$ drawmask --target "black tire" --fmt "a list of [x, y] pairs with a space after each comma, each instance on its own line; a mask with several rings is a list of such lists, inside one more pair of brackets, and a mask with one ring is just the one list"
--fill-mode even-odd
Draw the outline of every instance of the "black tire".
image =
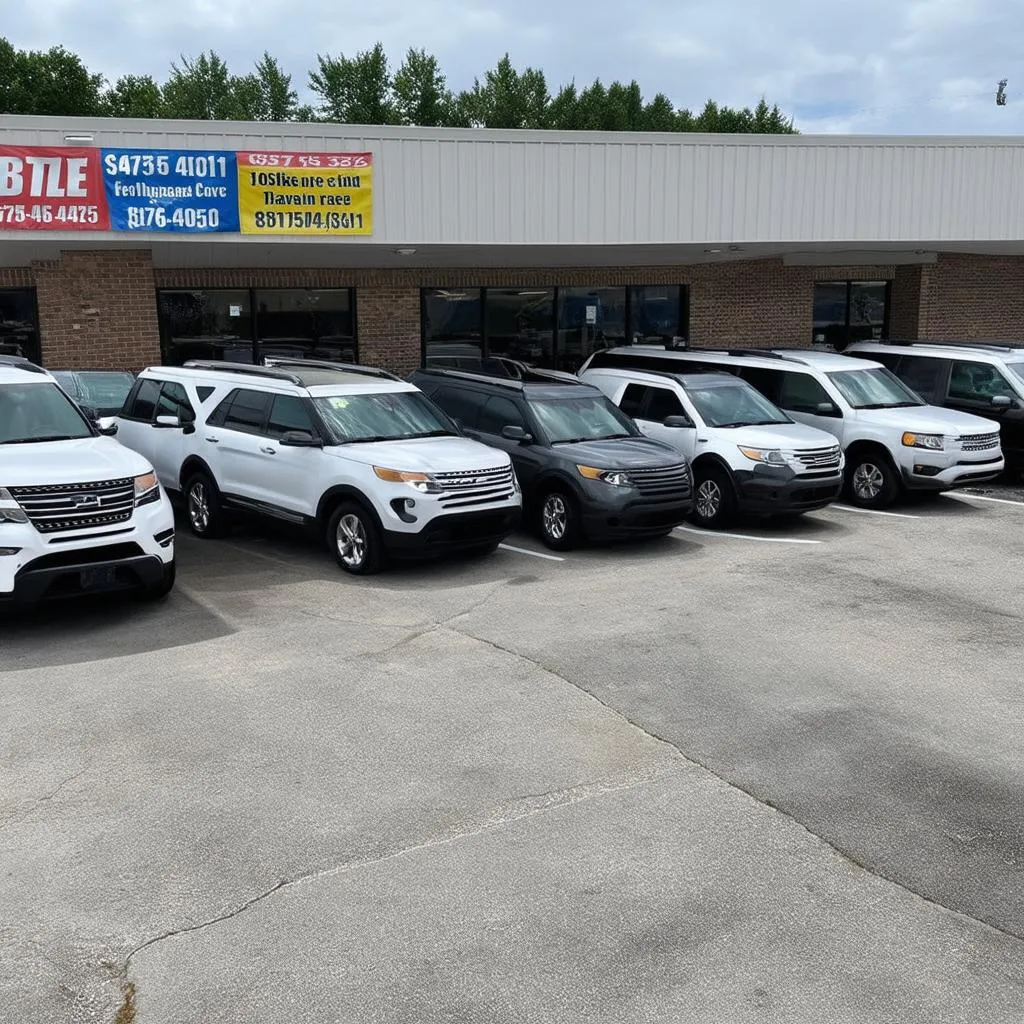
[[887, 456], [878, 450], [867, 449], [848, 459], [845, 473], [844, 498], [848, 503], [860, 508], [879, 510], [886, 508], [894, 503], [900, 492], [900, 483], [897, 471]]
[[142, 600], [155, 602], [164, 598], [170, 593], [174, 586], [176, 574], [176, 565], [174, 560], [164, 567], [163, 579], [158, 583], [144, 589], [141, 596]]
[[694, 469], [694, 508], [689, 518], [693, 523], [704, 528], [713, 529], [724, 528], [732, 523], [736, 514], [736, 499], [731, 480], [724, 470], [715, 465], [704, 465]]
[[537, 512], [537, 528], [542, 542], [551, 549], [561, 551], [569, 550], [578, 545], [582, 534], [579, 509], [575, 500], [563, 490], [555, 488], [545, 492], [538, 505]]
[[363, 506], [355, 502], [344, 502], [335, 509], [328, 520], [326, 532], [327, 544], [341, 568], [352, 575], [369, 575], [379, 571], [384, 562], [384, 552], [380, 531], [372, 514]]
[[199, 471], [190, 476], [186, 483], [184, 490], [185, 507], [191, 531], [196, 536], [203, 539], [215, 538], [223, 535], [225, 528], [225, 518], [219, 492], [213, 479], [205, 471]]

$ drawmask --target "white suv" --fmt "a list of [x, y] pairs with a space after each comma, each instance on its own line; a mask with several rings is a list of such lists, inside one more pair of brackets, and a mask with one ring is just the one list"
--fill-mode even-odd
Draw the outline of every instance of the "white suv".
[[652, 346], [635, 346], [607, 350], [592, 355], [580, 370], [613, 367], [645, 368], [680, 372], [680, 367], [727, 371], [740, 377], [797, 421], [824, 430], [837, 438], [845, 454], [845, 496], [850, 502], [866, 509], [881, 509], [894, 502], [902, 489], [939, 491], [993, 479], [1005, 469], [997, 423], [980, 417], [926, 404], [880, 364], [823, 351], [779, 349], [701, 350], [669, 350]]
[[736, 513], [797, 514], [824, 507], [838, 497], [843, 485], [843, 456], [836, 438], [824, 431], [795, 422], [744, 381], [729, 373], [674, 373], [613, 368], [581, 370], [580, 378], [594, 385], [634, 421], [645, 435], [669, 444], [681, 451], [691, 464], [694, 478], [695, 501], [692, 519], [705, 527], [727, 526]]
[[355, 575], [376, 571], [388, 555], [424, 556], [455, 549], [490, 551], [520, 523], [521, 494], [508, 454], [462, 436], [455, 425], [414, 386], [378, 369], [307, 360], [266, 359], [267, 366], [210, 362], [144, 369], [117, 419], [122, 443], [149, 457], [166, 489], [184, 496], [191, 530], [200, 538], [219, 535], [231, 510], [257, 513], [312, 528], [325, 539], [342, 568]]
[[0, 357], [0, 603], [33, 605], [38, 600], [133, 588], [149, 599], [162, 597], [172, 589], [175, 574], [173, 510], [148, 461], [124, 448], [90, 421], [47, 372], [25, 361]]

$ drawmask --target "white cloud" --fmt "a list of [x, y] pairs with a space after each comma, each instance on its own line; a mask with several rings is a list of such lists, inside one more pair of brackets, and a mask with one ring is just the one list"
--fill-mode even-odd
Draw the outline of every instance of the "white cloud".
[[[437, 54], [453, 88], [466, 88], [508, 50], [516, 65], [542, 67], [553, 91], [562, 83], [637, 79], [648, 96], [663, 91], [678, 104], [699, 109], [707, 98], [731, 105], [754, 105], [762, 95], [794, 115], [800, 130], [926, 133], [1015, 133], [1024, 130], [1024, 61], [1016, 45], [1024, 33], [1024, 6], [1002, 0], [716, 0], [630, 0], [629, 4], [602, 0], [380, 0], [175, 0], [35, 0], [30, 4], [9, 4], [1, 31], [18, 47], [44, 48], [59, 42], [81, 54], [89, 66], [111, 78], [131, 72], [165, 76], [170, 60], [213, 47], [238, 71], [247, 70], [265, 49], [278, 56], [301, 88], [317, 53], [352, 53], [381, 40], [395, 64], [411, 45]], [[1008, 77], [1009, 105], [995, 107], [996, 83]]]

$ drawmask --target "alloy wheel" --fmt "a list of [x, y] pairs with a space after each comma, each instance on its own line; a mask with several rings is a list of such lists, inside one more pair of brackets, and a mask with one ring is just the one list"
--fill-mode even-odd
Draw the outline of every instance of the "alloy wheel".
[[192, 485], [189, 491], [189, 515], [192, 526], [196, 533], [201, 534], [208, 529], [210, 521], [209, 501], [205, 485], [202, 481], [197, 480]]
[[696, 500], [696, 510], [699, 517], [705, 520], [711, 520], [717, 515], [722, 503], [722, 491], [716, 480], [706, 479], [701, 482], [697, 489]]
[[557, 494], [547, 495], [542, 509], [543, 527], [547, 535], [556, 541], [564, 539], [568, 526], [568, 512], [564, 498]]
[[346, 514], [339, 519], [336, 534], [336, 543], [340, 559], [346, 567], [358, 569], [366, 559], [367, 545], [367, 539], [365, 527], [359, 517], [353, 514]]
[[878, 467], [870, 463], [864, 463], [857, 466], [853, 475], [853, 489], [858, 498], [865, 501], [871, 501], [877, 498], [884, 485], [884, 475]]

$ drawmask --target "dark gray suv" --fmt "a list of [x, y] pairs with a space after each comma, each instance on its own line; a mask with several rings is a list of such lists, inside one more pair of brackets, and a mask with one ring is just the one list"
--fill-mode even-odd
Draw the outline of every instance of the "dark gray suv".
[[459, 424], [465, 435], [509, 452], [523, 492], [524, 514], [537, 528], [543, 541], [554, 550], [567, 550], [582, 540], [663, 535], [685, 521], [693, 506], [692, 479], [687, 461], [673, 447], [644, 437], [633, 422], [594, 387], [553, 374], [530, 370], [520, 381], [462, 371], [430, 368], [416, 371], [408, 378]]

